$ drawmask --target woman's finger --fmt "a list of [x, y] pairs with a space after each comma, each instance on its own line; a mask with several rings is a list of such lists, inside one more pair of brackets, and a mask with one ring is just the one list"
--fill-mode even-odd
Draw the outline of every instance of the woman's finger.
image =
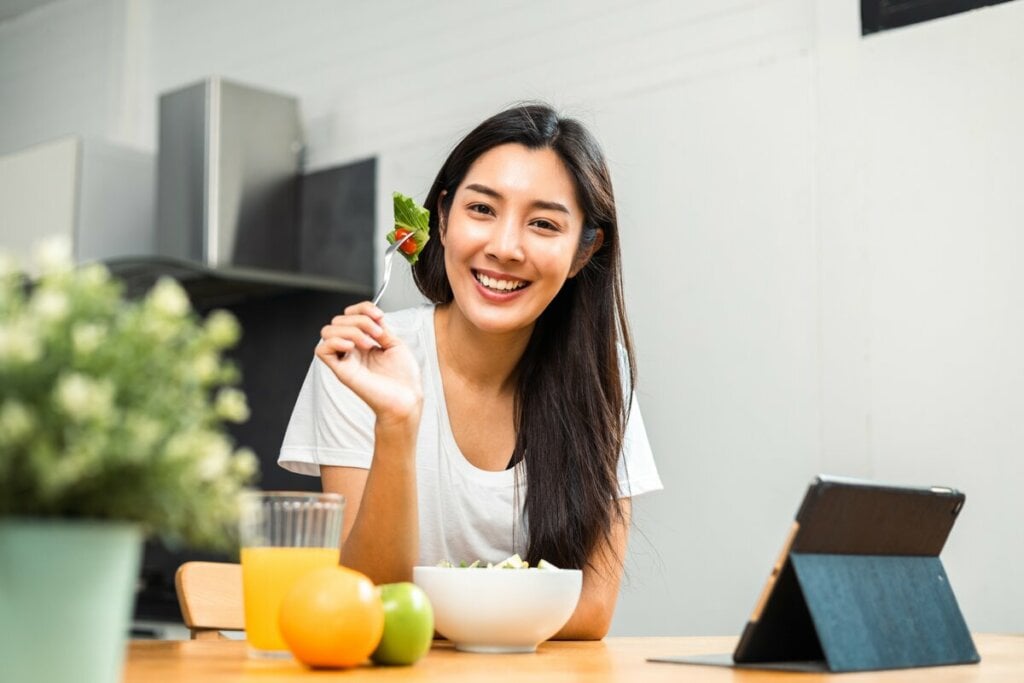
[[373, 337], [377, 343], [382, 349], [386, 350], [396, 345], [401, 343], [401, 339], [392, 334], [390, 330], [385, 325], [381, 325], [380, 328], [381, 332]]
[[332, 337], [324, 340], [324, 344], [330, 352], [341, 353], [346, 353], [355, 349], [356, 347], [356, 343], [350, 339], [339, 337]]
[[363, 301], [345, 308], [344, 313], [347, 315], [363, 315], [368, 317], [379, 323], [383, 318], [383, 311], [369, 301]]
[[381, 345], [376, 340], [379, 335], [369, 334], [355, 327], [326, 327], [321, 330], [321, 340], [340, 339], [345, 339], [350, 340], [355, 343], [361, 348], [371, 348]]
[[[349, 343], [343, 346], [349, 346], [363, 350], [370, 350], [380, 346], [375, 337], [363, 331], [357, 327], [329, 326], [321, 329], [321, 339], [332, 344], [336, 340], [343, 340]], [[346, 351], [351, 350], [351, 348], [341, 348], [340, 351]]]
[[321, 329], [321, 338], [343, 334], [342, 330], [350, 328], [355, 328], [368, 336], [375, 337], [382, 333], [382, 329], [380, 325], [371, 319], [364, 316], [338, 316], [333, 319], [329, 325], [325, 326]]
[[[314, 351], [316, 357], [326, 364], [327, 366], [336, 371], [337, 366], [342, 360], [342, 356], [338, 356], [341, 351], [335, 349], [335, 343], [341, 342], [346, 340], [335, 340], [334, 342], [328, 341], [321, 341], [316, 347]], [[343, 352], [348, 353], [351, 349]]]

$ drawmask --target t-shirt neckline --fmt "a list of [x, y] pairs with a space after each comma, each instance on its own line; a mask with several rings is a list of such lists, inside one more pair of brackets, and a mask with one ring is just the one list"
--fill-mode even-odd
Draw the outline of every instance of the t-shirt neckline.
[[443, 381], [440, 371], [440, 360], [435, 327], [437, 306], [429, 305], [424, 312], [427, 318], [421, 326], [427, 336], [425, 347], [427, 351], [425, 355], [435, 394], [440, 434], [446, 452], [451, 455], [454, 466], [465, 475], [483, 484], [502, 488], [515, 485], [515, 473], [519, 470], [521, 481], [525, 481], [522, 461], [513, 468], [495, 471], [481, 469], [469, 461], [462, 452], [457, 443], [451, 425], [444, 393]]

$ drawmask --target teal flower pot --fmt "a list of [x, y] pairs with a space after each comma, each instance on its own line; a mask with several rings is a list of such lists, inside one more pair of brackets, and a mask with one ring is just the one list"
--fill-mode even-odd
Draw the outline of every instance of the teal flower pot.
[[116, 522], [35, 519], [0, 517], [0, 666], [5, 681], [59, 683], [116, 683], [121, 677], [141, 553], [142, 531], [134, 524]]

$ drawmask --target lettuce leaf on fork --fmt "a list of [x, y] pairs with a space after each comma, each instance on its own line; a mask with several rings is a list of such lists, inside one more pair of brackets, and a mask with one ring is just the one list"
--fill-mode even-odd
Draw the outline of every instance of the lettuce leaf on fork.
[[[393, 243], [408, 231], [412, 231], [413, 235], [399, 250], [411, 264], [415, 264], [426, 243], [429, 239], [429, 211], [419, 205], [412, 199], [397, 192], [393, 192], [394, 228], [386, 237], [389, 243]], [[415, 244], [415, 250], [407, 250], [406, 245], [410, 241]]]

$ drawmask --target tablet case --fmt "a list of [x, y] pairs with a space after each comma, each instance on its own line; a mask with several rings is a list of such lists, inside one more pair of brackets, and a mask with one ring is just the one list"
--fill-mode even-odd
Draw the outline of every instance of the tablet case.
[[789, 548], [769, 592], [746, 627], [732, 657], [668, 657], [651, 660], [789, 670], [843, 672], [972, 663], [980, 660], [938, 555], [964, 502], [964, 495], [951, 489], [911, 489], [821, 476], [813, 482], [798, 513]]

